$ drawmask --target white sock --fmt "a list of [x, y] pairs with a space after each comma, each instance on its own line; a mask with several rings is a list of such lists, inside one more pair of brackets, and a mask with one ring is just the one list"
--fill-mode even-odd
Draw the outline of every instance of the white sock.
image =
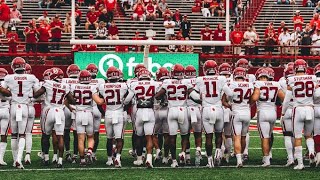
[[62, 164], [63, 160], [62, 156], [61, 158], [60, 156], [58, 159], [58, 164]]
[[309, 138], [306, 140], [306, 144], [308, 148], [309, 152], [309, 154], [314, 154], [314, 142], [313, 138]]
[[22, 157], [25, 147], [25, 145], [26, 141], [25, 138], [19, 138], [18, 150], [17, 157], [17, 162], [19, 162], [20, 164]]
[[270, 164], [270, 156], [264, 156], [263, 158], [265, 163]]
[[162, 151], [160, 149], [156, 149], [156, 153], [157, 155]]
[[201, 153], [201, 147], [196, 147], [196, 151], [200, 151]]
[[49, 161], [49, 154], [45, 154], [44, 156], [44, 160], [47, 161]]
[[112, 156], [108, 156], [108, 161], [112, 161]]
[[292, 160], [292, 161], [294, 160], [293, 153], [293, 146], [291, 138], [291, 136], [284, 136], [284, 140], [285, 146], [287, 152], [288, 158], [288, 160]]
[[58, 159], [58, 155], [57, 154], [53, 154], [53, 158], [51, 159], [56, 160]]
[[11, 139], [11, 146], [13, 159], [14, 163], [17, 159], [18, 145], [18, 140], [16, 139]]
[[6, 150], [7, 144], [6, 142], [0, 142], [0, 161], [3, 161], [4, 155]]
[[215, 152], [215, 159], [221, 158], [220, 157], [221, 153], [221, 149], [219, 149], [217, 148]]
[[142, 156], [137, 156], [137, 161], [142, 161]]
[[249, 133], [247, 133], [246, 138], [246, 146], [243, 153], [244, 154], [248, 155], [248, 151], [250, 139]]
[[151, 163], [152, 165], [152, 154], [147, 154], [147, 161]]
[[26, 133], [26, 138], [25, 139], [26, 143], [25, 147], [26, 145], [26, 153], [29, 153], [30, 155], [32, 148], [32, 135], [33, 134], [29, 133], [27, 135]]
[[303, 164], [302, 147], [303, 146], [299, 146], [295, 147], [295, 149], [294, 156], [296, 160], [297, 158], [298, 164], [298, 165], [301, 164]]
[[231, 151], [232, 143], [232, 138], [227, 138], [225, 142], [225, 147], [228, 153], [232, 152]]
[[242, 162], [242, 154], [236, 154], [237, 164], [241, 164]]
[[[116, 159], [119, 159], [120, 161], [121, 157], [121, 154], [117, 153], [116, 155]], [[111, 159], [112, 161], [112, 158]]]

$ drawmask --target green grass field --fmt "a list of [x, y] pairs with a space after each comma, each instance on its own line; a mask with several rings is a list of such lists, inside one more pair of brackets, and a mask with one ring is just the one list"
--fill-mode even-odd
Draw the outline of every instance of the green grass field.
[[[9, 166], [0, 166], [0, 180], [21, 179], [29, 179], [27, 180], [39, 179], [48, 180], [53, 179], [57, 180], [66, 179], [129, 179], [211, 179], [282, 179], [320, 179], [320, 175], [319, 168], [310, 168], [307, 166], [305, 170], [301, 171], [295, 171], [291, 168], [283, 167], [286, 162], [286, 155], [284, 147], [282, 134], [275, 134], [275, 138], [273, 148], [273, 155], [272, 166], [268, 168], [260, 168], [262, 157], [259, 134], [255, 131], [250, 131], [250, 137], [249, 162], [245, 164], [244, 168], [240, 169], [235, 168], [236, 162], [235, 158], [232, 158], [229, 164], [222, 164], [222, 167], [218, 167], [211, 169], [206, 168], [206, 157], [204, 157], [200, 169], [193, 166], [181, 167], [174, 169], [159, 163], [154, 162], [154, 169], [147, 169], [143, 167], [133, 167], [134, 158], [129, 155], [128, 151], [131, 147], [131, 134], [125, 134], [125, 146], [122, 155], [122, 169], [110, 168], [105, 165], [107, 157], [106, 152], [106, 136], [101, 134], [100, 143], [97, 155], [98, 159], [95, 163], [85, 168], [80, 168], [78, 164], [72, 164], [65, 162], [63, 169], [58, 169], [52, 164], [48, 167], [42, 167], [40, 158], [36, 155], [40, 150], [40, 136], [35, 134], [33, 140], [32, 163], [30, 166], [25, 166], [25, 170], [18, 170], [11, 166], [13, 162], [10, 147], [10, 138], [8, 141], [8, 146], [5, 159]], [[193, 136], [191, 136], [192, 147], [194, 147], [193, 140]], [[194, 150], [193, 148], [190, 155], [194, 156]], [[306, 161], [304, 165], [309, 165]], [[179, 142], [177, 147], [180, 147]]]

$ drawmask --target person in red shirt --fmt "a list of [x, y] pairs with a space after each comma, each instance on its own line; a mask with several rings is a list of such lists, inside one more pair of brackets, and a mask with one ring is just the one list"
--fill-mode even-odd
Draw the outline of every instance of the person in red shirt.
[[114, 19], [112, 22], [111, 20], [111, 25], [108, 29], [108, 38], [111, 40], [117, 40], [119, 39], [118, 34], [118, 29], [116, 25]]
[[16, 28], [15, 27], [11, 27], [11, 31], [9, 33], [8, 31], [7, 37], [9, 49], [8, 50], [9, 53], [17, 53], [17, 49], [18, 35], [16, 31]]
[[310, 24], [309, 22], [311, 28], [314, 29], [312, 28], [316, 27], [316, 29], [320, 29], [320, 22], [319, 15], [320, 14], [316, 13], [312, 16], [314, 17], [310, 20]]
[[95, 11], [94, 7], [90, 7], [90, 11], [87, 13], [85, 27], [86, 30], [89, 30], [90, 26], [91, 27], [95, 29], [97, 29], [98, 25], [98, 17], [96, 12]]
[[[88, 44], [86, 48], [86, 51], [97, 51], [97, 45], [95, 44]], [[89, 37], [90, 40], [93, 40], [94, 38], [95, 37], [91, 34]]]
[[[200, 36], [202, 41], [211, 41], [212, 39], [212, 31], [209, 26], [209, 24], [206, 24], [204, 29], [201, 30]], [[202, 52], [205, 53], [209, 53], [211, 50], [211, 46], [202, 46]]]
[[286, 27], [285, 22], [286, 21], [281, 21], [280, 27], [277, 29], [277, 36], [278, 36], [282, 33], [284, 28]]
[[141, 0], [140, 0], [137, 2], [138, 3], [134, 5], [133, 10], [134, 12], [132, 18], [133, 16], [133, 20], [138, 21], [136, 20], [145, 21], [146, 17], [145, 12], [145, 7], [143, 3], [142, 4]]
[[79, 6], [80, 5], [76, 4], [75, 9], [75, 18], [76, 24], [78, 27], [81, 23], [82, 12], [81, 11], [79, 8]]
[[295, 16], [293, 17], [294, 29], [295, 31], [298, 26], [300, 29], [303, 29], [304, 21], [303, 17], [300, 15], [300, 11], [298, 10], [297, 9]]
[[234, 44], [233, 52], [234, 54], [238, 54], [238, 56], [241, 52], [241, 47], [240, 45], [242, 44], [243, 38], [244, 35], [242, 31], [239, 30], [240, 26], [241, 25], [237, 24], [234, 31], [231, 32], [230, 37], [230, 39], [233, 46]]
[[176, 25], [176, 26], [180, 26], [182, 20], [182, 16], [179, 10], [180, 9], [176, 9], [175, 13], [173, 15], [173, 21], [175, 21]]
[[156, 8], [153, 4], [151, 0], [148, 5], [146, 7], [146, 18], [147, 20], [151, 20], [152, 21], [156, 19]]
[[39, 41], [38, 48], [38, 52], [43, 53], [48, 53], [49, 51], [48, 44], [50, 43], [48, 43], [51, 36], [50, 30], [50, 26], [47, 21], [43, 21], [42, 27], [41, 25], [38, 29], [37, 27], [37, 32], [39, 40], [38, 43]]
[[269, 27], [266, 27], [264, 34], [265, 39], [268, 35], [269, 34], [269, 30], [272, 30], [274, 34], [275, 33], [274, 26], [273, 27], [273, 22], [270, 22], [268, 26]]
[[[141, 46], [139, 45], [133, 45], [132, 47], [131, 45], [131, 50], [135, 52], [137, 52], [141, 51]], [[133, 40], [143, 40], [143, 37], [138, 36], [141, 34], [137, 31], [136, 30], [135, 35], [132, 39]]]
[[25, 27], [24, 32], [23, 31], [25, 38], [26, 44], [25, 49], [26, 47], [26, 52], [29, 53], [30, 51], [35, 52], [36, 52], [36, 47], [37, 39], [36, 32], [36, 28], [33, 22], [31, 21], [29, 21], [28, 26], [29, 27]]
[[173, 13], [172, 12], [169, 8], [168, 5], [165, 10], [162, 14], [162, 15], [164, 19], [165, 22], [168, 18], [168, 17], [172, 17]]
[[7, 30], [9, 25], [10, 19], [10, 10], [9, 6], [5, 3], [5, 0], [1, 0], [0, 13], [0, 33], [3, 33], [5, 35], [7, 34]]
[[[84, 45], [76, 44], [72, 46], [72, 50], [70, 51], [74, 52], [85, 51], [86, 49], [86, 45]], [[83, 35], [80, 35], [75, 38], [77, 39], [83, 39], [82, 36]]]
[[[214, 31], [213, 36], [213, 40], [216, 41], [225, 41], [226, 39], [226, 33], [224, 29], [223, 31], [223, 27], [222, 24], [218, 24], [218, 26], [216, 30]], [[215, 50], [214, 52], [220, 54], [222, 54], [224, 51], [224, 46], [217, 46], [216, 45]]]
[[105, 7], [107, 8], [108, 16], [110, 19], [110, 21], [112, 21], [114, 17], [114, 12], [117, 8], [117, 1], [115, 0], [105, 0]]
[[58, 50], [60, 49], [60, 45], [59, 43], [61, 42], [62, 32], [64, 30], [64, 26], [62, 22], [60, 20], [59, 15], [56, 15], [52, 23], [50, 24], [51, 28], [51, 32], [52, 38], [51, 42], [53, 42], [53, 44], [51, 48], [52, 49]]

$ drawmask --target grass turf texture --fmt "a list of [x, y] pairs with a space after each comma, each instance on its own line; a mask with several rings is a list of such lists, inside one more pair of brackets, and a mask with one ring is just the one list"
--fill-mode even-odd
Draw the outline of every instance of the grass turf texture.
[[[116, 169], [112, 167], [107, 167], [105, 163], [107, 159], [106, 150], [106, 137], [104, 134], [100, 135], [100, 142], [97, 154], [98, 161], [91, 165], [81, 169], [78, 164], [71, 164], [64, 161], [63, 169], [56, 169], [52, 163], [47, 167], [42, 166], [40, 158], [37, 156], [37, 152], [40, 151], [40, 135], [33, 135], [33, 150], [31, 154], [32, 164], [29, 166], [25, 165], [25, 170], [17, 170], [11, 166], [13, 162], [10, 147], [10, 139], [8, 139], [8, 144], [5, 159], [9, 166], [0, 166], [0, 180], [21, 179], [43, 179], [47, 180], [54, 179], [111, 179], [172, 179], [263, 179], [319, 179], [320, 173], [318, 168], [307, 168], [302, 171], [294, 171], [292, 167], [288, 168], [283, 167], [286, 162], [286, 153], [284, 147], [283, 138], [282, 134], [275, 134], [275, 138], [273, 148], [273, 153], [272, 166], [268, 168], [264, 168], [260, 167], [262, 158], [262, 154], [260, 146], [260, 139], [257, 131], [251, 131], [250, 135], [249, 160], [242, 169], [235, 168], [236, 162], [235, 158], [231, 158], [229, 165], [223, 163], [221, 168], [220, 166], [213, 169], [204, 168], [207, 162], [204, 156], [199, 169], [193, 166], [181, 167], [172, 170], [169, 165], [163, 165], [158, 162], [154, 162], [154, 169], [146, 169], [143, 167], [136, 168], [133, 164], [134, 158], [129, 155], [128, 151], [131, 147], [131, 134], [126, 134], [124, 151], [122, 153], [122, 169]], [[192, 134], [190, 139], [192, 148], [191, 152], [192, 162], [194, 162], [194, 139]], [[176, 143], [179, 149], [181, 143]], [[52, 151], [50, 151], [50, 158], [52, 158]], [[181, 142], [179, 137], [177, 142]], [[307, 161], [304, 165], [308, 165]], [[180, 149], [176, 151], [179, 153]]]

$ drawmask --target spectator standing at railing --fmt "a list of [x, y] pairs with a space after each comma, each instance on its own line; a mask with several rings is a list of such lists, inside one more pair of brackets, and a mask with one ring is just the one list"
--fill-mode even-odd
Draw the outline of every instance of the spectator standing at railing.
[[316, 33], [315, 32], [312, 36], [312, 46], [316, 46], [315, 47], [311, 49], [312, 55], [320, 55], [320, 29], [318, 29], [317, 28]]
[[320, 13], [320, 2], [319, 0], [315, 8], [314, 9], [314, 13]]
[[59, 44], [61, 41], [62, 36], [62, 32], [64, 29], [63, 23], [60, 20], [60, 19], [59, 15], [56, 15], [52, 23], [50, 24], [51, 28], [52, 39], [53, 45], [52, 43], [51, 49], [59, 50], [60, 48], [60, 44]]
[[98, 28], [96, 30], [96, 35], [95, 39], [106, 39], [108, 34], [108, 31], [106, 27], [105, 28], [105, 24], [102, 20], [101, 22], [100, 20]]
[[[131, 49], [131, 51], [136, 52], [140, 52], [141, 50], [141, 46], [139, 45], [134, 45], [130, 47]], [[132, 40], [143, 40], [144, 38], [139, 36], [140, 34], [138, 30], [135, 32], [134, 38], [133, 36]]]
[[156, 13], [156, 7], [151, 0], [146, 7], [146, 20], [150, 20], [151, 21], [155, 20], [157, 16]]
[[47, 21], [43, 21], [43, 25], [38, 28], [37, 29], [38, 44], [38, 52], [43, 53], [48, 53], [49, 51], [49, 47], [48, 49], [49, 44], [49, 40], [51, 37], [51, 32], [50, 34], [51, 28]]
[[184, 14], [183, 19], [180, 25], [180, 29], [184, 38], [188, 37], [189, 38], [190, 38], [192, 31], [192, 27], [191, 22], [187, 19], [187, 15], [185, 15]]
[[[272, 55], [273, 51], [274, 53], [274, 49], [275, 47], [273, 46], [277, 45], [278, 39], [277, 40], [277, 36], [274, 32], [273, 29], [268, 29], [269, 31], [265, 36], [265, 54], [268, 55]], [[264, 63], [263, 65], [264, 67], [268, 65], [270, 67], [272, 66], [271, 62], [271, 58], [264, 58]]]
[[[88, 44], [86, 50], [87, 51], [97, 51], [97, 45], [95, 44]], [[91, 34], [90, 36], [89, 34], [89, 40], [93, 40], [94, 38], [95, 37]]]
[[71, 18], [69, 13], [66, 13], [66, 17], [64, 21], [64, 32], [67, 33], [71, 33]]
[[98, 26], [98, 17], [96, 11], [95, 13], [95, 9], [92, 5], [90, 8], [89, 6], [89, 11], [86, 16], [86, 20], [85, 27], [86, 30], [92, 29], [96, 29]]
[[[217, 28], [213, 33], [213, 41], [225, 41], [226, 39], [226, 33], [224, 29], [223, 31], [223, 27], [222, 24], [218, 24]], [[215, 48], [214, 53], [219, 54], [225, 53], [224, 52], [224, 46], [215, 46]]]
[[320, 22], [319, 13], [315, 13], [313, 16], [313, 17], [310, 21], [310, 27], [312, 28], [317, 27], [315, 28], [320, 28]]
[[[302, 46], [310, 46], [312, 44], [312, 40], [311, 36], [312, 36], [316, 28], [315, 25], [311, 30], [310, 24], [306, 24], [305, 28], [301, 34], [301, 39], [300, 41]], [[310, 54], [310, 47], [301, 47], [301, 55], [304, 56], [309, 56]]]
[[172, 21], [171, 17], [168, 17], [166, 21], [164, 21], [163, 25], [165, 29], [165, 39], [168, 40], [169, 40], [172, 35], [174, 35], [174, 31], [175, 23], [176, 22]]
[[[72, 52], [76, 52], [85, 51], [86, 49], [86, 45], [74, 44], [76, 45], [73, 45], [71, 50]], [[83, 39], [82, 36], [83, 35], [80, 35], [75, 38], [77, 39]]]
[[108, 16], [111, 22], [113, 20], [114, 16], [114, 12], [116, 11], [117, 7], [117, 0], [107, 0], [105, 1], [106, 3], [105, 7], [107, 8]]
[[15, 4], [13, 4], [13, 7], [10, 13], [10, 23], [14, 26], [18, 25], [20, 24], [22, 20], [22, 16], [21, 12], [17, 9], [17, 5]]
[[296, 10], [295, 16], [293, 17], [294, 29], [298, 28], [298, 26], [301, 30], [302, 29], [304, 24], [304, 20], [302, 16], [300, 14], [300, 10]]
[[175, 20], [176, 26], [180, 27], [180, 26], [182, 19], [182, 15], [179, 10], [180, 9], [176, 9], [176, 10], [172, 17], [173, 19], [174, 22]]
[[8, 46], [9, 46], [8, 51], [10, 53], [17, 53], [17, 42], [19, 41], [18, 39], [18, 35], [16, 31], [16, 27], [12, 26], [14, 27], [11, 27], [11, 31], [7, 33], [9, 34], [7, 34]]
[[277, 35], [279, 36], [283, 31], [283, 30], [286, 26], [285, 21], [281, 21], [280, 26], [277, 31]]
[[159, 17], [163, 17], [163, 14], [168, 7], [168, 3], [167, 5], [166, 0], [160, 0], [162, 1], [158, 4], [159, 16]]
[[241, 52], [241, 45], [243, 41], [244, 34], [243, 33], [240, 29], [240, 25], [238, 23], [235, 27], [235, 30], [231, 32], [230, 37], [231, 42], [234, 47], [233, 48], [233, 54], [239, 55]]
[[7, 34], [7, 30], [9, 25], [10, 19], [10, 10], [9, 6], [5, 3], [5, 0], [1, 0], [0, 11], [0, 30], [3, 36], [5, 36]]
[[26, 43], [25, 48], [27, 53], [32, 52], [36, 52], [37, 35], [36, 28], [33, 22], [31, 21], [29, 21], [27, 28], [26, 26], [23, 33], [25, 37], [25, 41]]
[[256, 32], [254, 32], [251, 25], [250, 24], [247, 28], [247, 30], [244, 34], [243, 43], [244, 41], [245, 47], [245, 53], [246, 55], [250, 55], [254, 54], [254, 48], [255, 44], [258, 40], [258, 37]]
[[117, 40], [119, 39], [118, 35], [119, 31], [118, 33], [118, 27], [116, 25], [114, 20], [112, 21], [111, 22], [111, 26], [109, 26], [108, 31], [108, 39], [111, 40]]
[[79, 26], [81, 23], [82, 12], [81, 11], [79, 8], [79, 6], [77, 3], [75, 6], [75, 16], [76, 26]]
[[[199, 40], [204, 41], [211, 41], [212, 39], [212, 33], [213, 35], [211, 28], [210, 30], [209, 24], [206, 24], [204, 29], [201, 30], [200, 37], [201, 39]], [[206, 54], [210, 53], [211, 49], [211, 46], [202, 46], [202, 53], [206, 53]]]
[[134, 12], [132, 18], [133, 16], [133, 20], [138, 21], [138, 20], [141, 21], [145, 21], [146, 17], [145, 12], [145, 7], [142, 1], [141, 0], [137, 0], [139, 1], [134, 5], [133, 10]]
[[290, 49], [291, 55], [298, 55], [299, 51], [299, 46], [301, 35], [301, 30], [299, 27], [297, 28], [292, 32], [291, 37], [290, 46], [293, 46]]
[[171, 10], [170, 10], [168, 6], [166, 9], [162, 14], [164, 21], [165, 21], [170, 17], [172, 19], [173, 14]]
[[269, 24], [267, 28], [265, 29], [264, 33], [264, 37], [267, 38], [267, 34], [268, 35], [270, 30], [274, 32], [272, 33], [275, 33], [274, 26], [273, 27], [273, 22], [269, 22]]
[[291, 41], [291, 37], [290, 33], [289, 33], [287, 28], [284, 28], [282, 33], [280, 34], [278, 38], [280, 46], [280, 50], [281, 54], [287, 54], [289, 49], [290, 48], [286, 46], [289, 46]]

